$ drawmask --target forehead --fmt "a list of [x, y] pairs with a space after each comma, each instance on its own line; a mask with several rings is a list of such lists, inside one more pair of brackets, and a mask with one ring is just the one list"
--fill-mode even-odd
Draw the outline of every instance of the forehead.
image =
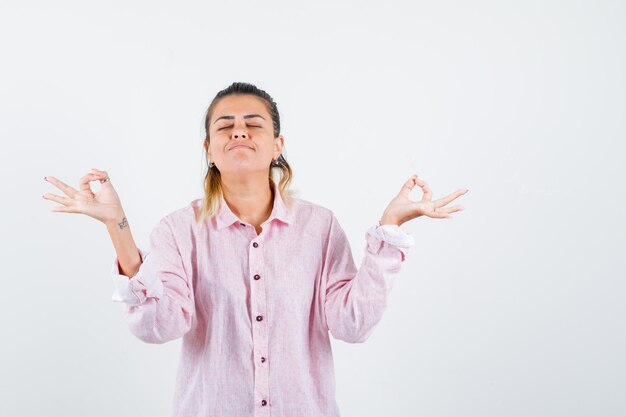
[[269, 114], [267, 110], [265, 102], [261, 99], [255, 96], [249, 95], [229, 95], [219, 100], [214, 109], [212, 119], [214, 120], [222, 116], [231, 115], [237, 118], [241, 117], [246, 114], [259, 114], [269, 120]]

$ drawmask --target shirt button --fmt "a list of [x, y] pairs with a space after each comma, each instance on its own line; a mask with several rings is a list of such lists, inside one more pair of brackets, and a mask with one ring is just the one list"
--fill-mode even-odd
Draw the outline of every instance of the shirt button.
[[264, 363], [266, 359], [264, 358], [266, 357], [261, 357], [261, 362]]
[[263, 319], [263, 317], [259, 315], [259, 316], [256, 317], [257, 322], [258, 321], [262, 321]]
[[260, 279], [260, 275], [256, 274], [254, 276], [255, 281], [256, 280]]
[[256, 247], [254, 248], [258, 247], [258, 243], [256, 242], [254, 242], [253, 245], [253, 247]]
[[264, 406], [268, 403], [267, 402], [266, 400], [262, 400], [261, 405]]

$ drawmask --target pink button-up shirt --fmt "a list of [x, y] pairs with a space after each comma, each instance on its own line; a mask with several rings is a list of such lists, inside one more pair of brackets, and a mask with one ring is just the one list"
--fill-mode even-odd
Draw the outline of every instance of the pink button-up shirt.
[[275, 195], [272, 214], [262, 225], [262, 232], [258, 235], [252, 225], [241, 221], [230, 209], [222, 197], [219, 213], [196, 226], [194, 213], [202, 202], [200, 198], [162, 218], [150, 233], [150, 251], [139, 248], [143, 262], [137, 274], [130, 278], [120, 274], [117, 256], [112, 267], [115, 289], [112, 300], [125, 303], [125, 318], [132, 334], [146, 343], [162, 343], [181, 337], [183, 341], [173, 406], [175, 417], [297, 417], [340, 417], [335, 397], [335, 378], [329, 332], [337, 339], [352, 343], [365, 342], [383, 315], [394, 277], [414, 240], [395, 225], [371, 226], [366, 233], [365, 253], [360, 268], [356, 268], [347, 237], [331, 210], [298, 198], [288, 207], [274, 184]]

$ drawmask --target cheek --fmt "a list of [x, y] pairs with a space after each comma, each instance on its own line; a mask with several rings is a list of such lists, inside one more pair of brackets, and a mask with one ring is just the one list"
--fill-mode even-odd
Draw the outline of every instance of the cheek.
[[211, 136], [211, 142], [209, 148], [210, 150], [215, 152], [222, 151], [223, 151], [228, 141], [228, 138], [225, 138], [224, 135], [220, 134], [216, 134]]

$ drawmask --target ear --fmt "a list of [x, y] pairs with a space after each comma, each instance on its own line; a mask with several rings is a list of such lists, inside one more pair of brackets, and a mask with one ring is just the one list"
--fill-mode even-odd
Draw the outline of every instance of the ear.
[[282, 134], [275, 138], [275, 159], [277, 159], [280, 155], [284, 146], [284, 137]]

